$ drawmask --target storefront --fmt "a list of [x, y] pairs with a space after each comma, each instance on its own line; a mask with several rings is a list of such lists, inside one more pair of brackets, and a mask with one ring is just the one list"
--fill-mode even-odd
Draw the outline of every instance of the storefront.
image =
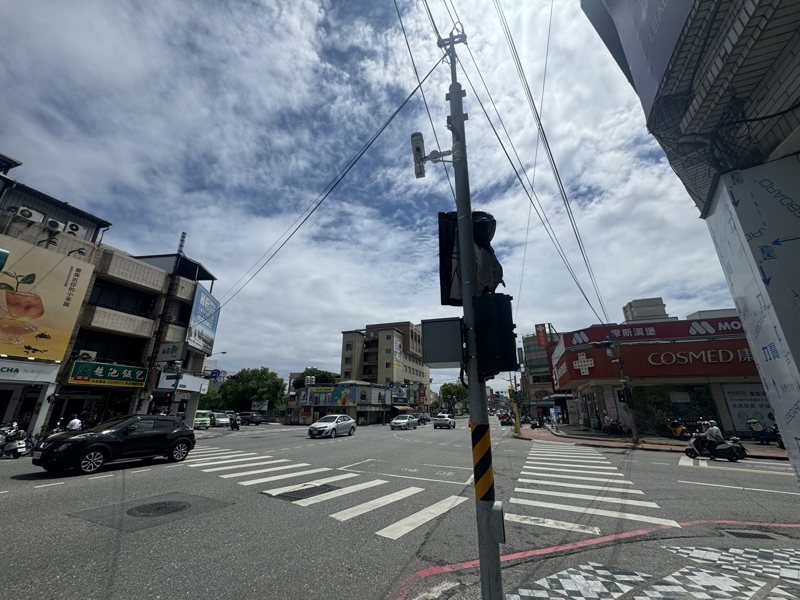
[[600, 430], [611, 421], [618, 421], [628, 429], [632, 421], [631, 409], [623, 390], [625, 382], [630, 389], [636, 413], [636, 421], [642, 433], [663, 434], [668, 432], [668, 423], [676, 418], [688, 423], [715, 418], [727, 432], [745, 431], [748, 418], [758, 418], [768, 425], [772, 417], [751, 352], [737, 318], [703, 320], [702, 330], [693, 320], [617, 326], [595, 326], [581, 331], [564, 334], [560, 348], [554, 358], [554, 373], [558, 387], [574, 390], [575, 424]]
[[47, 398], [55, 389], [55, 384], [60, 364], [37, 361], [29, 361], [0, 359], [0, 416], [2, 423], [17, 422], [21, 428], [28, 430], [36, 426], [36, 419], [42, 408], [47, 406]]
[[209, 380], [204, 378], [184, 373], [170, 373], [164, 372], [159, 377], [158, 386], [154, 391], [152, 400], [148, 412], [171, 414], [176, 412], [184, 414], [184, 420], [192, 427], [199, 402], [199, 397], [208, 392]]

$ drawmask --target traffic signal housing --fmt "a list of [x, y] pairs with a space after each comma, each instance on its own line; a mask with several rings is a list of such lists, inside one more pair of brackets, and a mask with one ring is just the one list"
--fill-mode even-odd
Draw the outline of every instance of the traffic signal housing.
[[512, 297], [504, 294], [488, 294], [474, 298], [476, 345], [479, 376], [484, 380], [492, 377], [502, 372], [518, 370], [519, 366], [517, 360], [515, 326], [513, 322], [511, 304]]

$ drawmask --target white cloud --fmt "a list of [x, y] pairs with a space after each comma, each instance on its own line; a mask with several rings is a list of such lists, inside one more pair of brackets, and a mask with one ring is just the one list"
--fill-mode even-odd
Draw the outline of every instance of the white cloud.
[[[225, 4], [200, 11], [193, 5], [170, 1], [134, 7], [124, 3], [10, 4], [0, 25], [5, 60], [0, 68], [0, 88], [6, 91], [0, 151], [25, 162], [12, 174], [29, 184], [115, 223], [105, 240], [135, 254], [173, 252], [181, 231], [188, 231], [187, 252], [219, 277], [213, 290], [220, 296], [276, 241], [417, 84], [393, 6], [307, 2]], [[438, 305], [436, 211], [453, 209], [452, 194], [440, 166], [429, 165], [427, 179], [414, 180], [409, 147], [410, 132], [423, 131], [428, 151], [436, 147], [422, 100], [414, 98], [301, 230], [222, 312], [216, 346], [224, 368], [268, 366], [282, 375], [310, 366], [339, 371], [340, 332], [374, 322], [425, 319], [459, 314], [457, 309]], [[611, 319], [621, 320], [621, 306], [636, 297], [663, 296], [672, 315], [732, 305], [709, 235], [690, 199], [648, 134], [637, 98], [575, 2], [557, 2], [553, 17], [542, 118]], [[495, 242], [515, 304], [518, 334], [531, 332], [535, 322], [552, 322], [562, 332], [597, 321], [575, 287], [534, 214], [527, 232], [529, 205], [463, 73], [473, 207], [493, 213], [499, 222]], [[496, 16], [482, 1], [457, 3], [469, 45], [528, 172], [532, 176], [537, 132]], [[540, 101], [550, 3], [503, 2], [534, 99]], [[536, 165], [536, 191], [591, 301], [595, 299], [541, 145]], [[404, 23], [421, 77], [442, 57], [420, 3], [400, 3]], [[424, 87], [434, 126], [444, 149], [450, 146], [445, 97], [450, 81], [449, 65], [441, 64]], [[458, 55], [496, 127], [500, 125], [465, 46]], [[449, 32], [443, 7], [432, 3], [441, 33]], [[436, 372], [437, 382], [456, 377], [454, 371]]]

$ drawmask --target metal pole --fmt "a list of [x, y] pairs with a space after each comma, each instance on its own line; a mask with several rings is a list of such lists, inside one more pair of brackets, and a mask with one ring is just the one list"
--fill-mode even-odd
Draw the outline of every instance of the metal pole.
[[[175, 407], [174, 410], [174, 416], [178, 417], [180, 401], [178, 400], [177, 393], [182, 375], [180, 368], [180, 366], [176, 374], [175, 382], [173, 387], [173, 391], [172, 404], [173, 402]], [[173, 412], [171, 409], [169, 412], [171, 415]]]
[[467, 117], [464, 113], [462, 101], [465, 93], [457, 80], [455, 43], [465, 43], [466, 37], [462, 32], [447, 39], [440, 40], [439, 45], [447, 50], [451, 71], [451, 83], [447, 97], [450, 103], [449, 127], [451, 131], [458, 229], [459, 259], [466, 340], [466, 368], [469, 386], [474, 481], [482, 600], [499, 600], [503, 598], [499, 546], [499, 542], [504, 541], [502, 511], [499, 504], [496, 508], [488, 414], [484, 382], [479, 375], [476, 348], [476, 323], [473, 300], [475, 293], [474, 273], [475, 267], [473, 228], [464, 123]]
[[629, 377], [625, 369], [620, 343], [617, 339], [615, 342], [615, 346], [620, 373], [622, 379], [624, 394], [631, 417], [631, 432], [632, 440], [634, 444], [638, 443], [639, 438], [634, 407], [634, 403], [632, 391], [628, 383]]

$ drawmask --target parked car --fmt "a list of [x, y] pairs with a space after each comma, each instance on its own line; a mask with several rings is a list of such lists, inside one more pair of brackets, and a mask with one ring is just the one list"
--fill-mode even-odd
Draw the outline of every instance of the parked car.
[[456, 426], [455, 420], [450, 414], [444, 413], [439, 413], [434, 417], [433, 422], [434, 428], [455, 428]]
[[355, 433], [356, 423], [352, 418], [347, 415], [326, 415], [314, 423], [309, 427], [308, 434], [310, 438], [321, 437], [329, 437], [334, 438], [338, 435], [346, 434], [351, 436]]
[[211, 425], [211, 416], [212, 414], [210, 410], [197, 410], [195, 414], [194, 422], [193, 427], [196, 429], [202, 428], [209, 429]]
[[417, 414], [413, 414], [413, 415], [417, 420], [420, 425], [423, 425], [429, 422], [430, 422], [431, 418], [428, 414], [420, 413], [415, 413]]
[[230, 424], [230, 417], [226, 413], [214, 412], [211, 415], [212, 425], [216, 427], [228, 427]]
[[195, 433], [180, 418], [169, 416], [125, 416], [110, 420], [79, 432], [62, 432], [49, 436], [34, 448], [32, 463], [50, 472], [56, 472], [74, 467], [82, 473], [89, 474], [96, 472], [105, 464], [116, 460], [136, 458], [148, 459], [164, 455], [171, 462], [182, 462], [195, 446]]
[[253, 412], [243, 412], [238, 414], [242, 425], [259, 425], [265, 421], [263, 415]]
[[397, 429], [416, 429], [418, 424], [417, 419], [412, 415], [404, 415], [397, 415], [390, 423], [390, 427], [392, 430]]

